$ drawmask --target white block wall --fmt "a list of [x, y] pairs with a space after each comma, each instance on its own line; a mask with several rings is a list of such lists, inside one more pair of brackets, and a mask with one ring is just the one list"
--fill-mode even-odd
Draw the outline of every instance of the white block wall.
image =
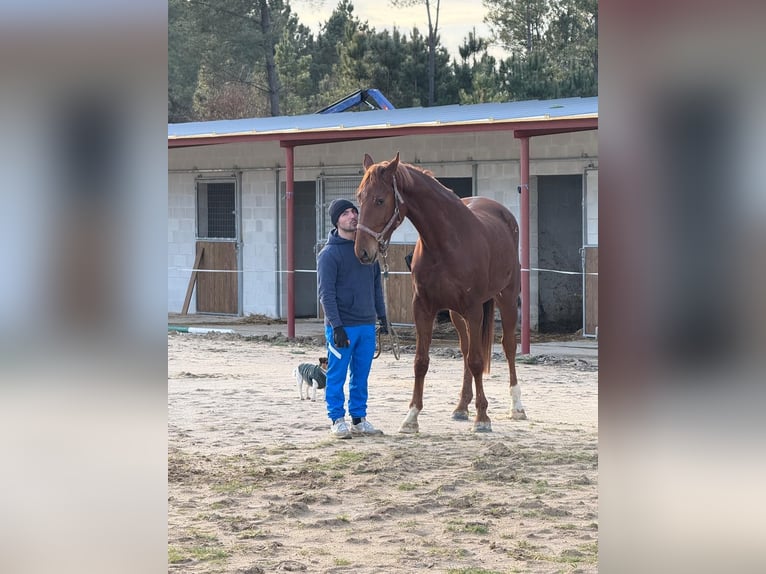
[[273, 317], [280, 315], [277, 311], [277, 293], [279, 288], [277, 255], [278, 251], [278, 221], [276, 216], [278, 207], [278, 196], [275, 184], [277, 175], [276, 168], [264, 171], [245, 172], [242, 176], [241, 205], [241, 219], [243, 284], [241, 288], [243, 295], [242, 302], [244, 314], [260, 314]]
[[[178, 174], [170, 173], [168, 179], [168, 312], [181, 312], [195, 258], [196, 220], [196, 190], [194, 174]], [[192, 313], [195, 309], [196, 299], [194, 295], [189, 309]]]
[[598, 245], [598, 168], [587, 168], [585, 175], [586, 218], [586, 241], [588, 245]]

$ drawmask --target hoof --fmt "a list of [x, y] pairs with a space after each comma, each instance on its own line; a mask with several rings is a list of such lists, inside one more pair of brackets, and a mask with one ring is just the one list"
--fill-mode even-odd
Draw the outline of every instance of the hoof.
[[467, 410], [455, 410], [452, 414], [452, 420], [454, 420], [467, 421], [469, 418], [469, 414]]
[[513, 410], [511, 414], [511, 419], [514, 420], [527, 420], [527, 417], [524, 410]]
[[413, 424], [409, 423], [402, 423], [398, 431], [399, 433], [406, 434], [415, 434], [419, 432], [419, 425], [416, 423]]
[[487, 433], [492, 432], [491, 423], [490, 421], [478, 422], [477, 420], [474, 424], [471, 430], [476, 433]]

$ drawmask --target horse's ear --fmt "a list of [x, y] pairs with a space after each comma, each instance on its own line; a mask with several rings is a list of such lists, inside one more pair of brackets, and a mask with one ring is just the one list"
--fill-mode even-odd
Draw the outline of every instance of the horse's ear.
[[389, 164], [386, 169], [391, 173], [395, 173], [397, 169], [399, 161], [399, 153], [398, 151], [394, 159], [389, 162]]
[[366, 171], [368, 168], [375, 163], [369, 154], [365, 153], [363, 161], [363, 165]]

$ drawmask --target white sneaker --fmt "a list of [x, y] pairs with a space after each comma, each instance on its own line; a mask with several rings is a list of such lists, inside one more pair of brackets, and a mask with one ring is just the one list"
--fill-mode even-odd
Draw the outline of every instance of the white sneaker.
[[348, 424], [345, 419], [341, 418], [334, 421], [331, 427], [331, 435], [339, 439], [348, 439], [352, 438], [352, 434]]
[[378, 436], [384, 434], [382, 430], [377, 429], [368, 421], [363, 417], [359, 423], [355, 425], [351, 425], [351, 434], [358, 436]]

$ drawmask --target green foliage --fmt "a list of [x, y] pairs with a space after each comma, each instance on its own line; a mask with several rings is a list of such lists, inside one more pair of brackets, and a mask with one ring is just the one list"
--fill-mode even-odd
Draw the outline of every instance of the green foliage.
[[[168, 120], [174, 122], [311, 113], [361, 88], [379, 88], [397, 108], [438, 105], [596, 95], [598, 77], [597, 0], [485, 0], [492, 37], [484, 38], [471, 31], [454, 57], [439, 43], [438, 28], [424, 20], [425, 36], [416, 26], [409, 31], [394, 28], [378, 32], [355, 15], [352, 0], [341, 0], [315, 36], [293, 13], [288, 0], [169, 0], [168, 55]], [[433, 38], [433, 73], [435, 90], [429, 90], [429, 35]], [[510, 56], [498, 60], [487, 52], [492, 44], [504, 46]], [[439, 7], [432, 2], [432, 12]]]
[[598, 10], [597, 0], [484, 0], [489, 10], [486, 20], [493, 34], [493, 39], [510, 52], [511, 56], [501, 62], [498, 69], [503, 95], [510, 100], [543, 99], [579, 96], [592, 96], [597, 94], [598, 72], [598, 51], [597, 32]]

